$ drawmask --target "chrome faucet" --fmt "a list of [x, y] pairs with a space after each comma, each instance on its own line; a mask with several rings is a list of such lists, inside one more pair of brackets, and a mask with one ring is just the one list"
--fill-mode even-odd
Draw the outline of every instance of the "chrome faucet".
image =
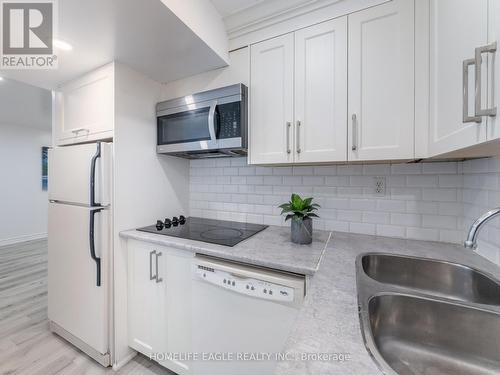
[[471, 226], [468, 233], [466, 241], [464, 243], [464, 247], [470, 249], [477, 249], [477, 238], [480, 230], [483, 226], [485, 224], [489, 221], [495, 217], [500, 214], [500, 208], [496, 208], [489, 211], [484, 214], [477, 219]]

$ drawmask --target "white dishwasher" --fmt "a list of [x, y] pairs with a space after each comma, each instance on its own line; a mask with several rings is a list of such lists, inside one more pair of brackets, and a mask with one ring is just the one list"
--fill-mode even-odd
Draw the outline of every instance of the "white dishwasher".
[[198, 255], [194, 258], [193, 269], [193, 318], [192, 336], [193, 351], [198, 357], [193, 364], [193, 375], [271, 375], [276, 365], [276, 356], [281, 352], [304, 298], [305, 290], [305, 277], [291, 274], [218, 260]]

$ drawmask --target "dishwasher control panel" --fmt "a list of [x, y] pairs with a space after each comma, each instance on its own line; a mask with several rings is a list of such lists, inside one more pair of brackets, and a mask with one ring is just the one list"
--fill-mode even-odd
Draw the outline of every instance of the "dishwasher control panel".
[[223, 271], [209, 266], [195, 264], [195, 275], [198, 279], [222, 288], [253, 297], [274, 301], [285, 302], [294, 302], [295, 297], [294, 293], [294, 289], [280, 284], [254, 278], [243, 277], [230, 272]]

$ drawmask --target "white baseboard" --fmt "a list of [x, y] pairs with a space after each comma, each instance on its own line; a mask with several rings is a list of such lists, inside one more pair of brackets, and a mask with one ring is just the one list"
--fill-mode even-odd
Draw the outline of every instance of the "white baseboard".
[[19, 243], [24, 242], [42, 239], [47, 238], [47, 233], [39, 233], [37, 234], [25, 235], [21, 236], [4, 239], [0, 239], [0, 247], [3, 246], [15, 244]]
[[119, 361], [114, 364], [113, 365], [113, 369], [114, 371], [118, 371], [120, 369], [133, 359], [138, 353], [135, 351], [130, 350], [130, 353]]

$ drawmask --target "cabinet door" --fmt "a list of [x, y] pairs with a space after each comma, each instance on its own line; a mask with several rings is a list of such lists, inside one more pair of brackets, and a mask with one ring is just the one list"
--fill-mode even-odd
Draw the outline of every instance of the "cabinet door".
[[64, 85], [55, 91], [55, 137], [57, 145], [108, 138], [112, 136], [114, 117], [114, 66], [110, 64]]
[[500, 1], [496, 0], [493, 0], [489, 2], [488, 23], [489, 27], [488, 34], [488, 43], [497, 43], [497, 50], [495, 54], [488, 54], [488, 108], [497, 108], [497, 113], [496, 117], [487, 117], [488, 131], [488, 140], [496, 139], [500, 138]]
[[[165, 281], [164, 252], [146, 243], [129, 240], [128, 247], [128, 339], [130, 347], [146, 355], [165, 352], [162, 341], [162, 335], [166, 335], [165, 296]], [[158, 280], [150, 279], [158, 273]], [[158, 268], [156, 268], [156, 259], [158, 255]]]
[[347, 25], [347, 16], [300, 30], [295, 33], [295, 158], [295, 162], [318, 162], [341, 161], [347, 160]]
[[293, 110], [294, 38], [293, 33], [251, 45], [250, 110], [250, 124], [249, 128], [250, 138], [250, 162], [254, 164], [279, 163], [285, 163], [293, 161], [293, 131], [292, 127], [293, 119]]
[[365, 160], [410, 159], [414, 157], [414, 0], [395, 0], [388, 3], [355, 13], [349, 16], [349, 94], [348, 159], [352, 161]]
[[[430, 5], [430, 115], [429, 142], [429, 157], [477, 144], [486, 140], [486, 121], [484, 117], [477, 122], [464, 122], [463, 115], [464, 107], [469, 116], [474, 116], [474, 105], [475, 83], [474, 66], [470, 66], [468, 79], [466, 83], [463, 74], [463, 61], [474, 58], [475, 48], [487, 44], [488, 0], [431, 0]], [[468, 102], [464, 104], [464, 85], [468, 85]], [[484, 83], [481, 87], [486, 88], [486, 74], [483, 74]], [[486, 72], [486, 58], [484, 62], [483, 72]]]
[[[161, 336], [162, 342], [161, 347], [166, 348], [165, 351], [172, 353], [187, 353], [192, 352], [191, 337], [191, 285], [192, 263], [193, 253], [168, 248], [166, 253], [165, 264], [166, 298], [165, 307], [166, 325], [164, 329], [165, 334]], [[179, 358], [173, 358], [159, 363], [180, 375], [192, 374], [192, 363]]]

